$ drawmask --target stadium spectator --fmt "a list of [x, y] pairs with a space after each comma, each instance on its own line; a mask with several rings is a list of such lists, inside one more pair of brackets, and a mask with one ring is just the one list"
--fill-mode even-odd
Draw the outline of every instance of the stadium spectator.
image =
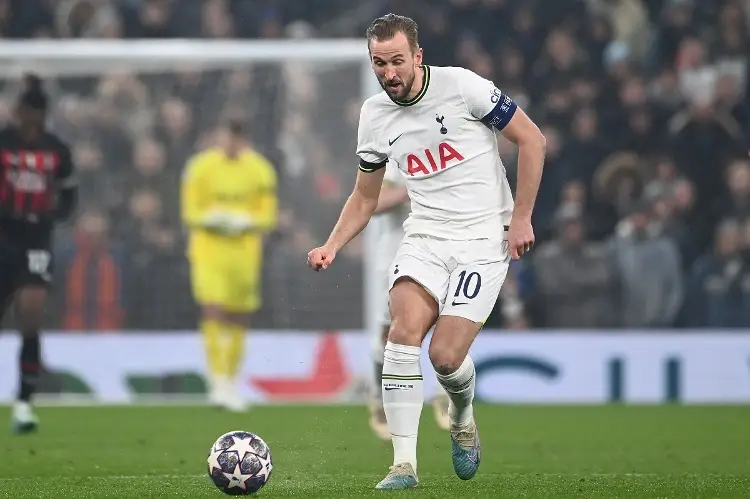
[[79, 216], [73, 238], [62, 245], [58, 250], [59, 266], [56, 270], [61, 277], [61, 288], [65, 289], [63, 306], [64, 314], [62, 320], [63, 329], [79, 331], [108, 331], [121, 329], [123, 322], [123, 255], [121, 246], [111, 240], [109, 222], [103, 212], [93, 209], [87, 209]]
[[620, 277], [620, 302], [617, 307], [620, 313], [620, 325], [629, 328], [657, 328], [672, 327], [683, 302], [683, 276], [678, 250], [674, 242], [663, 235], [652, 233], [652, 205], [644, 199], [635, 203], [618, 227], [611, 241], [615, 257], [617, 272]]
[[750, 327], [750, 267], [746, 258], [748, 247], [741, 234], [742, 226], [734, 219], [725, 219], [717, 229], [714, 249], [696, 262], [691, 276], [687, 299], [687, 323], [688, 327], [703, 328]]
[[532, 267], [525, 262], [512, 261], [507, 276], [495, 308], [485, 324], [487, 328], [505, 329], [517, 331], [527, 330], [533, 326], [532, 320], [535, 313], [533, 297], [534, 291], [534, 280]]
[[605, 328], [618, 326], [616, 308], [616, 293], [618, 286], [616, 270], [611, 254], [604, 244], [587, 241], [583, 216], [582, 205], [568, 204], [560, 207], [555, 217], [555, 225], [558, 229], [558, 235], [552, 240], [540, 246], [535, 255], [534, 264], [536, 291], [542, 302], [541, 325], [550, 328]]

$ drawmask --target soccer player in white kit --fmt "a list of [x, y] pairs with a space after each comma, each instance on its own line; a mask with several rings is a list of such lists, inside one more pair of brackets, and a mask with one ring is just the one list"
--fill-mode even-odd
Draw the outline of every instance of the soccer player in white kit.
[[[391, 323], [388, 291], [389, 269], [404, 236], [403, 225], [409, 214], [408, 194], [404, 174], [392, 163], [386, 167], [383, 185], [379, 195], [378, 204], [374, 214], [380, 216], [382, 222], [378, 240], [378, 248], [376, 262], [377, 273], [383, 277], [382, 283], [383, 288], [378, 294], [378, 326], [370, 332], [375, 384], [370, 403], [370, 426], [376, 436], [384, 440], [392, 440], [385, 416], [382, 397], [382, 375], [384, 359], [384, 351]], [[441, 430], [449, 430], [449, 400], [445, 391], [441, 388], [439, 393], [434, 396], [432, 402], [436, 423]]]
[[[390, 14], [375, 20], [366, 31], [372, 67], [384, 91], [364, 102], [360, 115], [357, 152], [361, 162], [355, 186], [326, 244], [309, 252], [308, 263], [315, 271], [329, 268], [339, 250], [365, 228], [376, 208], [387, 162], [393, 161], [406, 175], [411, 211], [404, 226], [405, 236], [389, 271], [391, 324], [385, 351], [382, 377], [383, 401], [394, 450], [393, 464], [385, 478], [375, 486], [380, 489], [403, 489], [417, 486], [417, 434], [423, 402], [423, 386], [420, 359], [421, 345], [428, 331], [434, 326], [428, 354], [441, 385], [448, 391], [453, 468], [460, 479], [472, 479], [480, 465], [480, 442], [473, 411], [475, 371], [468, 351], [496, 301], [511, 259], [518, 259], [534, 244], [531, 216], [541, 178], [546, 146], [543, 134], [521, 109], [491, 82], [466, 69], [454, 67], [432, 67], [422, 64], [422, 49], [418, 47], [416, 22], [408, 18]], [[519, 147], [518, 169], [515, 204], [498, 151], [494, 128]]]

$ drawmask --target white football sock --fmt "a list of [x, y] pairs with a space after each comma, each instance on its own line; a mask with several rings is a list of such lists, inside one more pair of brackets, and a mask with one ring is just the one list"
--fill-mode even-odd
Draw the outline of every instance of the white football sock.
[[391, 434], [394, 451], [394, 465], [407, 462], [411, 464], [415, 472], [417, 468], [417, 440], [420, 416], [424, 402], [423, 383], [420, 361], [421, 348], [417, 347], [393, 344], [390, 341], [386, 343], [382, 379], [382, 391], [383, 403], [389, 430]]
[[467, 355], [460, 367], [453, 373], [445, 375], [436, 372], [438, 380], [450, 397], [449, 411], [449, 415], [452, 425], [461, 426], [467, 426], [473, 421], [473, 408], [472, 404], [475, 390], [475, 371], [472, 359]]

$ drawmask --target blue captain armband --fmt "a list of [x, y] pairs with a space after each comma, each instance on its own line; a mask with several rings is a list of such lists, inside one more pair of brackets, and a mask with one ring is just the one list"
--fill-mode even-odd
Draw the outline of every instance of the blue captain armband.
[[481, 120], [486, 126], [495, 128], [501, 132], [509, 123], [516, 111], [517, 107], [516, 103], [508, 96], [500, 93], [498, 102], [492, 110]]

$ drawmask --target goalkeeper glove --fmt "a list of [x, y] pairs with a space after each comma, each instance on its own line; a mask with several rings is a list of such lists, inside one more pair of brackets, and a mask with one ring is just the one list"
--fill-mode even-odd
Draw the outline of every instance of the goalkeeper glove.
[[234, 213], [213, 211], [208, 213], [203, 220], [201, 225], [208, 230], [229, 236], [234, 236], [239, 235], [252, 229], [253, 225], [252, 219], [248, 216]]
[[234, 213], [229, 215], [228, 220], [227, 229], [230, 234], [235, 234], [237, 235], [245, 233], [251, 230], [254, 226], [253, 220], [250, 216], [238, 213]]

